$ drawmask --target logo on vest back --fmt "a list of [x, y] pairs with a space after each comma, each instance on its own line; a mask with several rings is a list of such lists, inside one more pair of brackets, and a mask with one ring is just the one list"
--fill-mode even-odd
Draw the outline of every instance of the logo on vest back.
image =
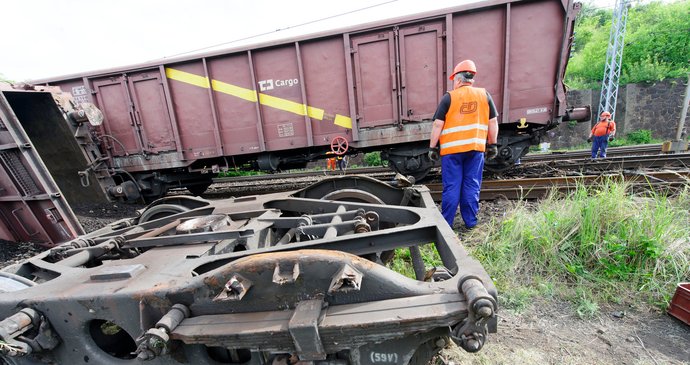
[[466, 102], [462, 103], [461, 108], [460, 106], [459, 113], [462, 114], [469, 114], [474, 113], [477, 111], [477, 107], [478, 103], [475, 101], [471, 101], [473, 102]]

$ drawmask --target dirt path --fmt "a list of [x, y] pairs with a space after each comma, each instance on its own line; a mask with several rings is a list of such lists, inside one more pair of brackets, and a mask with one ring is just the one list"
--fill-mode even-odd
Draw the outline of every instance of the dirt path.
[[489, 340], [483, 349], [477, 354], [469, 354], [456, 347], [445, 350], [435, 364], [620, 364], [690, 364], [690, 327], [668, 315], [659, 313], [629, 312], [619, 318], [623, 310], [615, 308], [607, 310], [602, 309], [602, 317], [591, 320], [581, 320], [570, 314], [575, 311], [564, 303], [537, 303], [521, 314], [517, 314], [505, 311], [499, 313], [499, 334], [490, 334]]

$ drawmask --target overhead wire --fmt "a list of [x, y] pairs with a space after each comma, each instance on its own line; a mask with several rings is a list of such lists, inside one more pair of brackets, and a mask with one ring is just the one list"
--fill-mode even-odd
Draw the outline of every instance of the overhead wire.
[[198, 52], [226, 45], [251, 39], [291, 29], [300, 27], [319, 22], [366, 10], [399, 1], [397, 0], [389, 0], [384, 2], [361, 8], [337, 14], [329, 16], [282, 28], [245, 37], [200, 48], [164, 57], [165, 58], [170, 58]]

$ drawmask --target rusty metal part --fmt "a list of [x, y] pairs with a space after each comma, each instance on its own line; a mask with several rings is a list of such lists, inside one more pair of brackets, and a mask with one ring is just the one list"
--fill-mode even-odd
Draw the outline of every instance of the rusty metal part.
[[169, 334], [172, 331], [186, 318], [190, 316], [191, 312], [185, 305], [179, 304], [175, 304], [168, 313], [167, 313], [157, 322], [155, 327], [146, 331], [146, 333], [137, 339], [137, 359], [146, 361], [165, 354], [169, 353], [169, 343], [170, 339]]
[[[153, 205], [183, 204], [190, 209], [135, 224], [136, 218], [112, 225], [2, 270], [6, 279], [21, 278], [35, 285], [18, 285], [0, 293], [0, 315], [7, 330], [0, 335], [11, 347], [6, 351], [25, 355], [11, 359], [13, 364], [32, 364], [38, 361], [69, 364], [87, 362], [107, 365], [144, 360], [151, 365], [169, 364], [181, 359], [194, 364], [240, 363], [251, 364], [311, 362], [318, 364], [367, 364], [388, 363], [423, 365], [453, 337], [469, 351], [477, 351], [496, 326], [496, 288], [480, 264], [466, 253], [455, 233], [448, 227], [424, 186], [397, 188], [365, 176], [334, 177], [298, 191], [215, 201], [190, 200], [171, 197]], [[413, 263], [417, 279], [405, 277], [383, 264], [382, 253], [407, 250], [411, 252], [430, 243], [438, 253], [443, 266], [432, 268], [421, 259]], [[321, 200], [333, 191], [346, 191], [352, 200]], [[16, 335], [8, 329], [21, 328]], [[17, 315], [18, 306], [27, 308]]]
[[23, 308], [18, 312], [0, 321], [0, 356], [17, 357], [22, 357], [37, 352], [54, 349], [59, 344], [59, 340], [42, 314], [31, 308]]

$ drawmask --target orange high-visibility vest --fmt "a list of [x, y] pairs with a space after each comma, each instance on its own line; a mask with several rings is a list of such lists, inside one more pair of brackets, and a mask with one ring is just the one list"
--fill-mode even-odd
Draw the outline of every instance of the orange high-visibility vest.
[[616, 129], [616, 126], [614, 121], [599, 121], [592, 129], [591, 131], [592, 135], [600, 137], [601, 136], [607, 135], [613, 133], [615, 133]]
[[464, 86], [449, 92], [451, 99], [450, 107], [447, 113], [443, 129], [440, 138], [440, 155], [444, 155], [470, 151], [477, 151], [484, 152], [488, 135], [489, 115], [489, 107], [488, 100], [485, 89]]

